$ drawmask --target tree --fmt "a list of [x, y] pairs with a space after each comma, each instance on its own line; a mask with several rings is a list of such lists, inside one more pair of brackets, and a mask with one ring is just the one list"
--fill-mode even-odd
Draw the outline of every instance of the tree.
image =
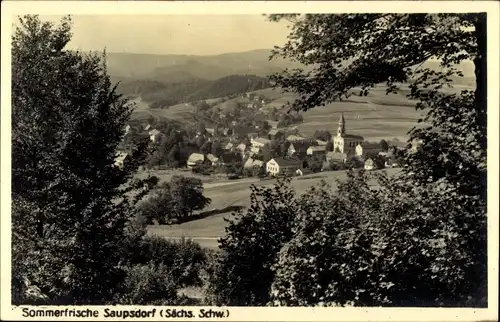
[[383, 138], [380, 142], [380, 145], [383, 152], [387, 152], [389, 150], [389, 146], [387, 142], [387, 140], [386, 142]]
[[210, 105], [205, 101], [201, 101], [197, 103], [196, 103], [195, 107], [197, 112], [202, 112], [207, 110], [210, 109]]
[[212, 149], [212, 142], [206, 141], [200, 148], [200, 152], [204, 154], [205, 155], [211, 153]]
[[270, 289], [274, 276], [271, 268], [282, 245], [292, 237], [292, 225], [293, 219], [296, 214], [297, 203], [294, 197], [294, 192], [280, 181], [275, 186], [270, 188], [251, 186], [251, 205], [245, 212], [239, 211], [233, 214], [233, 218], [224, 220], [230, 224], [226, 229], [226, 236], [219, 240], [221, 252], [209, 270], [209, 283], [207, 291], [208, 302], [213, 305], [250, 306], [266, 305], [270, 298]]
[[118, 95], [107, 74], [104, 56], [77, 52], [63, 49], [71, 39], [71, 20], [66, 16], [57, 27], [51, 22], [43, 22], [36, 16], [26, 16], [20, 19], [12, 37], [12, 262], [13, 298], [16, 304], [30, 304], [24, 285], [29, 283], [41, 291], [46, 303], [82, 305], [111, 303], [125, 276], [119, 256], [129, 220], [134, 216], [133, 205], [142, 194], [132, 188], [122, 188], [143, 160], [146, 142], [142, 142], [132, 150], [132, 162], [122, 170], [114, 166], [115, 151], [133, 107], [127, 100]]
[[203, 184], [200, 179], [180, 176], [173, 176], [169, 184], [172, 198], [172, 210], [176, 216], [181, 221], [192, 215], [193, 211], [202, 209], [209, 205], [211, 201], [209, 198], [204, 197], [203, 192]]
[[217, 157], [220, 157], [224, 152], [224, 150], [220, 141], [214, 141], [211, 148], [211, 153]]
[[[276, 87], [295, 92], [300, 97], [288, 106], [293, 110], [306, 110], [348, 97], [353, 88], [361, 88], [361, 95], [366, 95], [375, 84], [386, 83], [388, 94], [399, 92], [403, 83], [409, 86], [408, 98], [418, 101], [416, 108], [428, 112], [421, 121], [431, 125], [422, 129], [413, 128], [409, 133], [411, 140], [422, 140], [424, 144], [420, 152], [404, 154], [403, 180], [423, 195], [436, 196], [435, 202], [442, 206], [433, 213], [444, 223], [439, 228], [429, 229], [425, 221], [414, 220], [414, 212], [401, 200], [394, 207], [401, 207], [406, 229], [420, 229], [419, 240], [433, 240], [438, 233], [451, 234], [457, 238], [455, 251], [464, 255], [468, 260], [460, 260], [458, 265], [438, 266], [442, 269], [457, 272], [454, 276], [464, 284], [458, 287], [455, 280], [441, 280], [443, 289], [430, 286], [427, 295], [411, 288], [399, 289], [401, 298], [415, 297], [429, 305], [460, 305], [467, 296], [477, 300], [469, 305], [485, 305], [486, 283], [486, 70], [486, 14], [361, 14], [327, 15], [272, 15], [270, 20], [290, 19], [293, 25], [287, 43], [274, 51], [273, 55], [294, 60], [311, 68], [307, 70], [284, 71], [271, 77]], [[475, 69], [475, 89], [452, 93], [442, 90], [454, 82], [467, 83], [458, 67], [472, 61]], [[424, 275], [431, 267], [417, 266], [413, 274]], [[371, 296], [387, 295], [390, 301], [396, 302], [396, 297], [376, 290]], [[448, 217], [447, 205], [458, 211], [455, 219]], [[431, 262], [437, 263], [443, 257], [432, 251]], [[451, 264], [455, 253], [451, 249], [446, 255]], [[358, 295], [346, 295], [341, 301], [354, 300]], [[448, 190], [448, 196], [441, 201], [436, 197]], [[401, 244], [405, 244], [404, 236], [394, 236]], [[410, 267], [401, 266], [399, 273], [403, 274]], [[456, 294], [450, 295], [447, 290], [456, 289]], [[404, 192], [408, 187], [395, 185]], [[369, 244], [374, 241], [362, 241]]]
[[313, 137], [319, 140], [325, 141], [326, 142], [330, 141], [332, 137], [330, 133], [327, 131], [318, 130], [314, 133]]

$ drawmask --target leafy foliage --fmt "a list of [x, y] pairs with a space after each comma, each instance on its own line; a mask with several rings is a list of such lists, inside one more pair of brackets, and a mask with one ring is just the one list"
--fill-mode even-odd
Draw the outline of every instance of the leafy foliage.
[[296, 213], [297, 203], [294, 197], [294, 192], [284, 184], [286, 180], [280, 180], [273, 188], [267, 188], [252, 186], [251, 205], [244, 213], [240, 211], [233, 214], [233, 219], [225, 219], [230, 223], [226, 229], [227, 235], [220, 240], [221, 253], [209, 269], [209, 285], [207, 289], [207, 301], [213, 305], [224, 305], [241, 306], [264, 305], [268, 302], [271, 283], [275, 279], [271, 268], [282, 245], [292, 237], [291, 226]]
[[[377, 177], [378, 189], [369, 188], [369, 179], [362, 171], [356, 174], [350, 172], [347, 182], [338, 183], [338, 193], [333, 194], [331, 188], [326, 185], [313, 188], [301, 202], [303, 209], [299, 210], [293, 238], [281, 249], [278, 262], [274, 265], [276, 278], [273, 284], [273, 305], [376, 306], [455, 306], [476, 305], [483, 295], [477, 293], [482, 287], [468, 279], [478, 267], [474, 253], [478, 250], [474, 235], [484, 228], [485, 221], [463, 224], [462, 196], [443, 181], [433, 183], [434, 189], [388, 178], [384, 175]], [[448, 211], [442, 213], [444, 205]]]
[[151, 191], [149, 195], [143, 200], [138, 205], [139, 212], [145, 217], [149, 224], [154, 220], [162, 224], [169, 223], [173, 220], [182, 221], [192, 215], [194, 210], [200, 210], [210, 204], [211, 200], [203, 196], [203, 186], [200, 179], [178, 176], [173, 176], [170, 182], [165, 182], [155, 189]]
[[103, 57], [64, 50], [71, 37], [71, 20], [65, 17], [58, 26], [40, 20], [36, 15], [22, 18], [12, 37], [12, 257], [14, 298], [17, 303], [31, 303], [22, 285], [32, 285], [39, 289], [48, 304], [103, 304], [112, 301], [113, 293], [126, 275], [120, 265], [119, 250], [126, 234], [126, 224], [133, 215], [133, 204], [142, 193], [123, 187], [144, 157], [145, 142], [140, 142], [134, 149], [131, 163], [122, 170], [114, 166], [115, 150], [123, 135], [122, 130], [131, 112], [131, 105], [116, 93], [106, 73]]
[[[412, 142], [421, 142], [421, 148], [396, 155], [405, 165], [401, 179], [382, 180], [379, 191], [365, 191], [366, 179], [351, 179], [351, 185], [365, 192], [357, 201], [345, 194], [331, 199], [331, 212], [324, 210], [317, 227], [309, 234], [308, 218], [304, 220], [291, 242], [283, 248], [276, 268], [275, 298], [278, 304], [297, 305], [329, 304], [334, 305], [410, 305], [447, 306], [463, 305], [470, 299], [467, 305], [484, 306], [486, 288], [486, 14], [359, 14], [311, 15], [271, 15], [270, 20], [289, 19], [293, 23], [288, 43], [274, 51], [274, 57], [290, 58], [311, 68], [286, 71], [270, 77], [276, 86], [297, 93], [299, 98], [288, 106], [293, 110], [306, 110], [348, 97], [356, 87], [365, 96], [375, 84], [386, 83], [388, 95], [409, 86], [408, 98], [418, 101], [416, 108], [427, 112], [422, 121], [431, 125], [422, 129], [412, 129], [409, 134]], [[477, 88], [452, 95], [444, 90], [463, 76], [458, 64], [474, 62]], [[437, 59], [440, 69], [421, 68], [430, 58]], [[325, 270], [334, 275], [333, 279], [324, 275]], [[352, 219], [344, 224], [344, 217]], [[323, 239], [309, 237], [316, 234]]]

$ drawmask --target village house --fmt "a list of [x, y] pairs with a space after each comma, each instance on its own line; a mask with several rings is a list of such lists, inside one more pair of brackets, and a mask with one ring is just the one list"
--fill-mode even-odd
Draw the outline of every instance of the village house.
[[115, 158], [114, 165], [122, 170], [124, 167], [131, 158], [129, 153], [125, 152], [118, 152]]
[[326, 154], [325, 146], [310, 146], [307, 150], [307, 155], [317, 155]]
[[303, 137], [298, 135], [293, 134], [288, 136], [287, 136], [286, 140], [290, 142], [295, 142], [307, 140]]
[[161, 132], [155, 129], [154, 129], [150, 131], [149, 132], [149, 136], [151, 141], [154, 143], [159, 141], [163, 135]]
[[323, 147], [327, 145], [328, 142], [326, 141], [320, 140], [316, 140], [317, 145], [319, 146], [323, 146]]
[[369, 154], [378, 154], [381, 150], [381, 145], [378, 143], [374, 143], [364, 142], [362, 143], [357, 145], [355, 151], [356, 155], [359, 156], [365, 156]]
[[239, 153], [243, 154], [245, 153], [247, 148], [246, 144], [243, 143], [239, 144], [236, 148], [236, 149]]
[[150, 130], [152, 126], [149, 124], [148, 124], [144, 127], [144, 131], [149, 131]]
[[206, 158], [211, 164], [213, 166], [217, 165], [217, 163], [219, 159], [214, 155], [210, 153], [209, 153]]
[[394, 168], [399, 167], [399, 165], [396, 159], [392, 157], [387, 157], [384, 164], [386, 168]]
[[279, 122], [277, 121], [267, 121], [268, 123], [271, 127], [277, 129], [275, 128], [279, 128], [278, 127]]
[[215, 129], [213, 128], [205, 128], [206, 131], [209, 135], [214, 136], [215, 134]]
[[124, 129], [124, 136], [128, 135], [131, 129], [131, 126], [128, 124], [127, 124]]
[[364, 137], [357, 135], [350, 135], [346, 134], [346, 126], [344, 117], [342, 112], [339, 122], [339, 126], [337, 131], [337, 135], [333, 139], [334, 151], [342, 153], [350, 154], [355, 152], [356, 146], [360, 144], [364, 141]]
[[250, 149], [250, 152], [253, 154], [257, 154], [261, 152], [262, 150], [262, 148], [258, 147], [253, 147], [253, 145]]
[[284, 132], [281, 130], [272, 128], [268, 133], [268, 139], [271, 140], [280, 138], [280, 137], [284, 136]]
[[335, 151], [331, 151], [326, 154], [326, 161], [328, 162], [345, 163], [347, 159], [347, 154], [343, 153], [333, 152]]
[[415, 153], [421, 150], [423, 146], [423, 140], [414, 140], [410, 142], [410, 152]]
[[228, 142], [225, 146], [224, 149], [227, 150], [231, 150], [235, 147], [234, 146], [232, 142]]
[[273, 176], [286, 175], [290, 176], [294, 174], [298, 169], [302, 169], [302, 161], [294, 159], [273, 158], [266, 163], [266, 172]]
[[265, 138], [261, 138], [260, 137], [256, 138], [252, 138], [251, 141], [251, 145], [254, 147], [262, 148], [263, 147], [267, 144], [271, 142], [271, 141]]
[[264, 166], [264, 162], [260, 160], [249, 157], [244, 164], [244, 168], [247, 169], [252, 169], [255, 167], [262, 167]]
[[192, 168], [198, 164], [205, 162], [205, 157], [203, 154], [197, 153], [192, 153], [188, 158], [187, 162], [187, 166], [188, 168]]
[[292, 142], [289, 147], [287, 153], [290, 157], [300, 155], [306, 155], [307, 153], [308, 148], [310, 147], [310, 143], [302, 141], [294, 141], [296, 142]]

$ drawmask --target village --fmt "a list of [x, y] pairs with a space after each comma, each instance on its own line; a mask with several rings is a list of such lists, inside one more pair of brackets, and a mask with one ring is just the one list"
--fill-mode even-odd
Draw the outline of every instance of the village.
[[[319, 130], [311, 137], [301, 135], [296, 124], [282, 124], [283, 117], [276, 117], [276, 111], [266, 110], [264, 105], [270, 100], [247, 92], [241, 96], [246, 99], [236, 104], [232, 101], [232, 110], [228, 111], [217, 107], [218, 101], [210, 105], [205, 102], [201, 102], [193, 117], [204, 122], [198, 122], [193, 131], [186, 131], [181, 136], [191, 136], [191, 141], [197, 142], [184, 149], [184, 160], [181, 156], [174, 166], [168, 166], [168, 162], [160, 163], [149, 167], [149, 170], [175, 168], [189, 170], [195, 173], [207, 176], [216, 175], [220, 178], [233, 180], [245, 177], [260, 177], [299, 176], [316, 172], [342, 170], [349, 168], [363, 168], [368, 171], [386, 168], [400, 167], [399, 156], [403, 150], [416, 151], [420, 145], [417, 141], [410, 144], [395, 140], [383, 140], [379, 142], [371, 142], [359, 135], [348, 132], [348, 123], [343, 113], [338, 116], [339, 121], [336, 128]], [[169, 134], [161, 131], [161, 125], [156, 127], [151, 120], [144, 122], [133, 122], [125, 127], [124, 141], [132, 133], [148, 137], [153, 148], [165, 145]], [[121, 168], [130, 157], [130, 148], [119, 149], [115, 164]], [[211, 127], [205, 125], [208, 119]], [[180, 134], [180, 130], [175, 131]]]

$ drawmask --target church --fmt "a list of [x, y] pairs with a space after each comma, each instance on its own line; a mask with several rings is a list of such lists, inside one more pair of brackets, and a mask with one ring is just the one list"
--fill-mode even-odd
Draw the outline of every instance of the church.
[[333, 143], [333, 148], [335, 152], [343, 153], [348, 154], [354, 154], [356, 147], [364, 142], [363, 136], [346, 134], [346, 125], [343, 112], [340, 117], [338, 130], [336, 136], [332, 137]]

